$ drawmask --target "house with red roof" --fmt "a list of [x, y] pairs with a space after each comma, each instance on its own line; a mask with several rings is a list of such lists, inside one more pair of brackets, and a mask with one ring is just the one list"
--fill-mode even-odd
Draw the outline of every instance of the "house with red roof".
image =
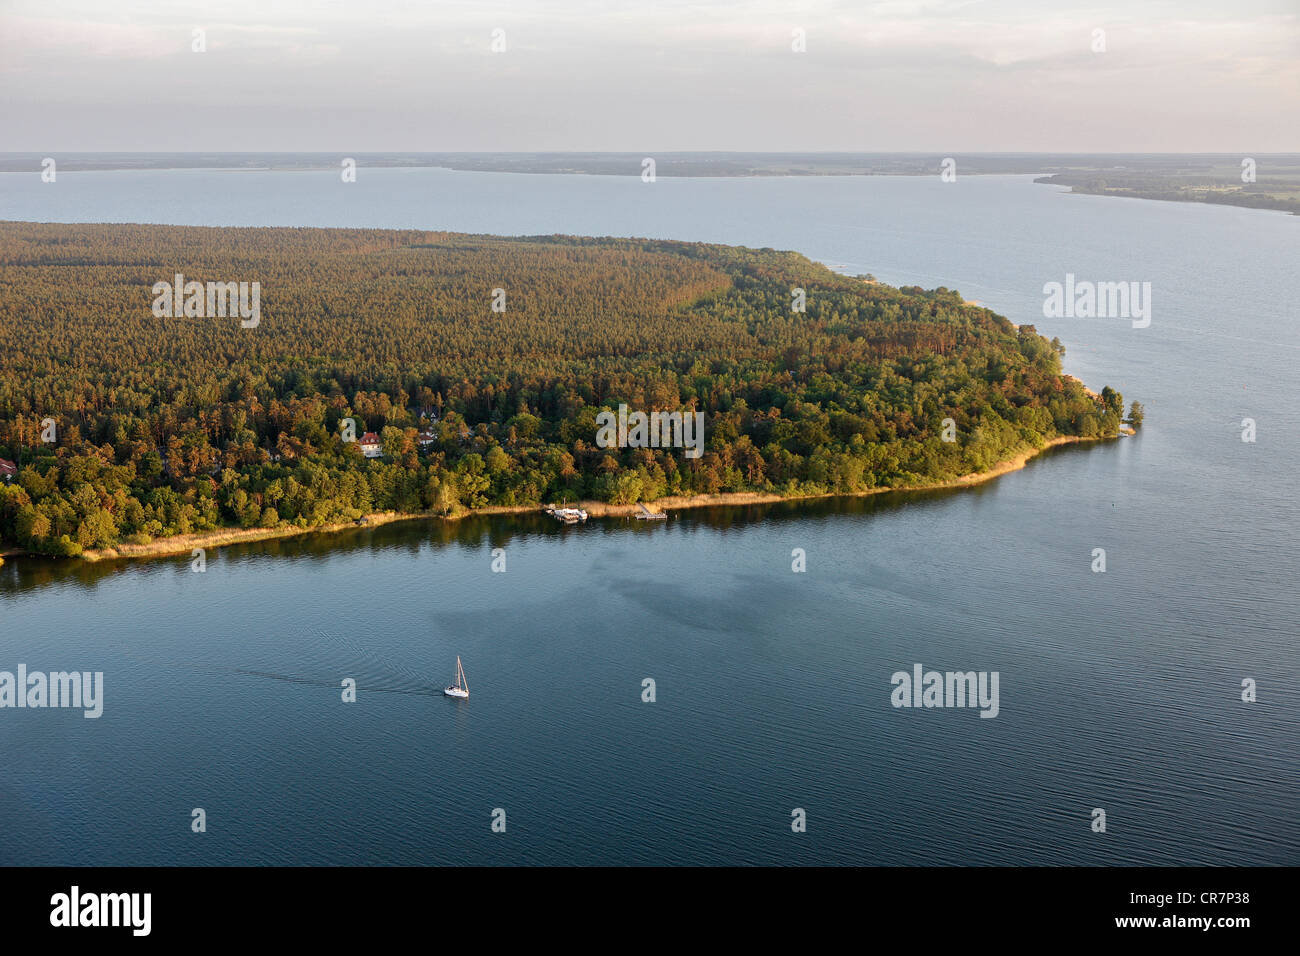
[[363, 454], [367, 458], [378, 458], [382, 456], [382, 445], [379, 436], [373, 432], [367, 432], [363, 434], [358, 443]]
[[7, 482], [12, 481], [17, 475], [18, 469], [15, 463], [6, 459], [0, 458], [0, 478]]

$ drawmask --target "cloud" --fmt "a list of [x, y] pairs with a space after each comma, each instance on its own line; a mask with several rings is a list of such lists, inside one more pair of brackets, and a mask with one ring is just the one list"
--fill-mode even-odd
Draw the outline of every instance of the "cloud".
[[[1092, 132], [1085, 148], [1121, 150], [1155, 140], [1169, 149], [1209, 149], [1222, 130], [1251, 131], [1274, 149], [1296, 148], [1296, 132], [1276, 119], [1295, 113], [1300, 91], [1300, 19], [1277, 0], [1238, 1], [1229, 11], [1207, 0], [1161, 3], [1047, 6], [1026, 0], [890, 0], [865, 6], [853, 0], [653, 0], [610, 0], [315, 2], [156, 3], [122, 0], [106, 6], [68, 0], [52, 18], [33, 0], [12, 0], [0, 15], [0, 70], [7, 74], [0, 120], [19, 139], [43, 128], [68, 131], [73, 114], [81, 118], [84, 148], [150, 148], [149, 111], [180, 108], [213, 138], [192, 148], [321, 148], [323, 135], [430, 149], [674, 148], [781, 149], [797, 136], [799, 149], [928, 149], [962, 136], [951, 148], [1072, 149], [1043, 120], [1065, 108]], [[208, 54], [188, 52], [192, 27], [206, 27]], [[489, 34], [498, 25], [507, 31], [508, 53], [490, 53]], [[296, 115], [326, 117], [316, 128], [299, 128], [284, 119]], [[807, 30], [807, 53], [791, 51], [791, 30]], [[1106, 52], [1092, 52], [1093, 29], [1106, 30]]]

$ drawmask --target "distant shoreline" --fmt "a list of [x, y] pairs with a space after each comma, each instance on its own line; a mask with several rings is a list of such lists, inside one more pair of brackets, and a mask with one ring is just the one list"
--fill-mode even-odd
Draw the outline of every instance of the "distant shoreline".
[[[815, 171], [757, 169], [740, 171], [678, 170], [668, 167], [656, 172], [657, 178], [687, 179], [797, 179], [863, 177], [898, 178], [916, 178], [935, 176], [931, 170], [896, 170], [842, 169]], [[630, 176], [640, 177], [640, 168], [628, 171], [614, 168], [572, 169], [515, 168], [488, 166], [449, 165], [442, 162], [416, 165], [381, 164], [365, 167], [372, 170], [439, 170], [448, 172], [513, 174], [518, 175], [622, 178]], [[74, 165], [59, 169], [59, 173], [166, 172], [300, 173], [309, 172], [337, 173], [340, 169], [335, 165], [229, 166], [102, 166], [84, 167]], [[963, 175], [983, 177], [999, 176], [1042, 177], [1053, 175], [1042, 169], [1010, 170], [967, 170]], [[33, 175], [29, 169], [0, 168], [0, 174]]]
[[372, 153], [296, 152], [70, 152], [48, 158], [37, 152], [0, 152], [0, 175], [39, 176], [46, 160], [58, 160], [57, 172], [264, 173], [304, 172], [337, 174], [348, 159], [357, 165], [353, 168], [604, 178], [643, 177], [648, 163], [652, 179], [748, 179], [900, 177], [969, 176], [1029, 176], [1034, 184], [1059, 185], [1072, 194], [1184, 202], [1300, 214], [1300, 153], [1256, 154], [1263, 171], [1243, 181], [1242, 157], [1232, 154], [1168, 154], [974, 153], [880, 152], [872, 153], [818, 152], [806, 153], [657, 151], [648, 156], [626, 152], [440, 152], [406, 151]]
[[[252, 542], [377, 527], [397, 521], [428, 520], [456, 521], [473, 517], [495, 515], [540, 514], [542, 505], [489, 506], [445, 516], [426, 513], [377, 512], [357, 520], [308, 528], [229, 528], [198, 534], [171, 536], [145, 544], [123, 544], [107, 549], [86, 549], [79, 559], [91, 562], [119, 559], [144, 559], [187, 553], [197, 548], [205, 549]], [[1050, 440], [1040, 449], [1029, 449], [982, 472], [970, 473], [948, 481], [922, 485], [881, 487], [850, 493], [831, 493], [803, 496], [785, 496], [773, 493], [743, 492], [666, 497], [645, 503], [651, 510], [664, 512], [706, 507], [737, 506], [820, 500], [833, 497], [863, 497], [894, 492], [930, 491], [974, 486], [1024, 468], [1029, 461], [1048, 449], [1071, 444], [1111, 441], [1131, 432], [1125, 431], [1114, 438], [1097, 437], [1059, 436]], [[641, 510], [638, 504], [621, 505], [595, 501], [584, 501], [566, 506], [583, 508], [592, 517], [633, 517]], [[21, 550], [8, 553], [25, 554]]]

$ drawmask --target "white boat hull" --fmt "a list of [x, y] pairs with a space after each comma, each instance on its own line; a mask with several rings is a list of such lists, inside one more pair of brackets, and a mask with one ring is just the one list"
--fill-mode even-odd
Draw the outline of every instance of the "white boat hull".
[[456, 679], [454, 684], [446, 687], [444, 690], [444, 695], [454, 698], [463, 699], [467, 699], [469, 695], [468, 688], [468, 684], [459, 655], [457, 659]]

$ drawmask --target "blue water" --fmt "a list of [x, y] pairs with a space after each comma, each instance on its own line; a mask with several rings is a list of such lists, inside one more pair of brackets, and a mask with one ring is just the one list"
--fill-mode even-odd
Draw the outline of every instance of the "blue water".
[[[1300, 466], [1297, 218], [1264, 211], [1078, 196], [1019, 177], [682, 180], [366, 169], [348, 186], [333, 173], [131, 172], [0, 175], [0, 219], [406, 227], [514, 234], [642, 235], [795, 249], [834, 267], [896, 284], [944, 285], [1065, 343], [1067, 369], [1096, 389], [1107, 383], [1147, 405], [1147, 424], [1138, 438], [1053, 452], [990, 484], [960, 491], [678, 514], [664, 526], [611, 519], [568, 530], [535, 518], [420, 521], [333, 536], [232, 547], [210, 554], [206, 574], [190, 573], [188, 557], [91, 566], [12, 558], [0, 571], [0, 668], [103, 670], [105, 714], [0, 709], [0, 863], [791, 863], [1300, 864], [1300, 704], [1295, 483]], [[1000, 715], [890, 707], [891, 674], [919, 662], [932, 669], [1000, 672]], [[1043, 319], [1041, 286], [1070, 272], [1082, 279], [1151, 281], [1154, 307], [1149, 329], [1118, 319]], [[474, 696], [460, 704], [429, 693], [450, 680], [459, 653]], [[358, 703], [341, 703], [341, 678], [358, 680]], [[192, 808], [206, 809], [208, 832], [190, 832]], [[791, 549], [806, 549], [807, 573], [791, 572]], [[1091, 832], [1092, 808], [1106, 809], [1107, 833]], [[793, 808], [807, 810], [807, 833], [790, 831]], [[1089, 571], [1096, 547], [1107, 549], [1107, 573]], [[1257, 420], [1258, 441], [1240, 441], [1244, 417]], [[1258, 702], [1240, 701], [1244, 678], [1258, 682]], [[495, 547], [506, 548], [507, 573], [490, 571]], [[506, 810], [506, 833], [491, 832], [493, 809]], [[656, 680], [657, 701], [640, 700], [645, 677]]]

